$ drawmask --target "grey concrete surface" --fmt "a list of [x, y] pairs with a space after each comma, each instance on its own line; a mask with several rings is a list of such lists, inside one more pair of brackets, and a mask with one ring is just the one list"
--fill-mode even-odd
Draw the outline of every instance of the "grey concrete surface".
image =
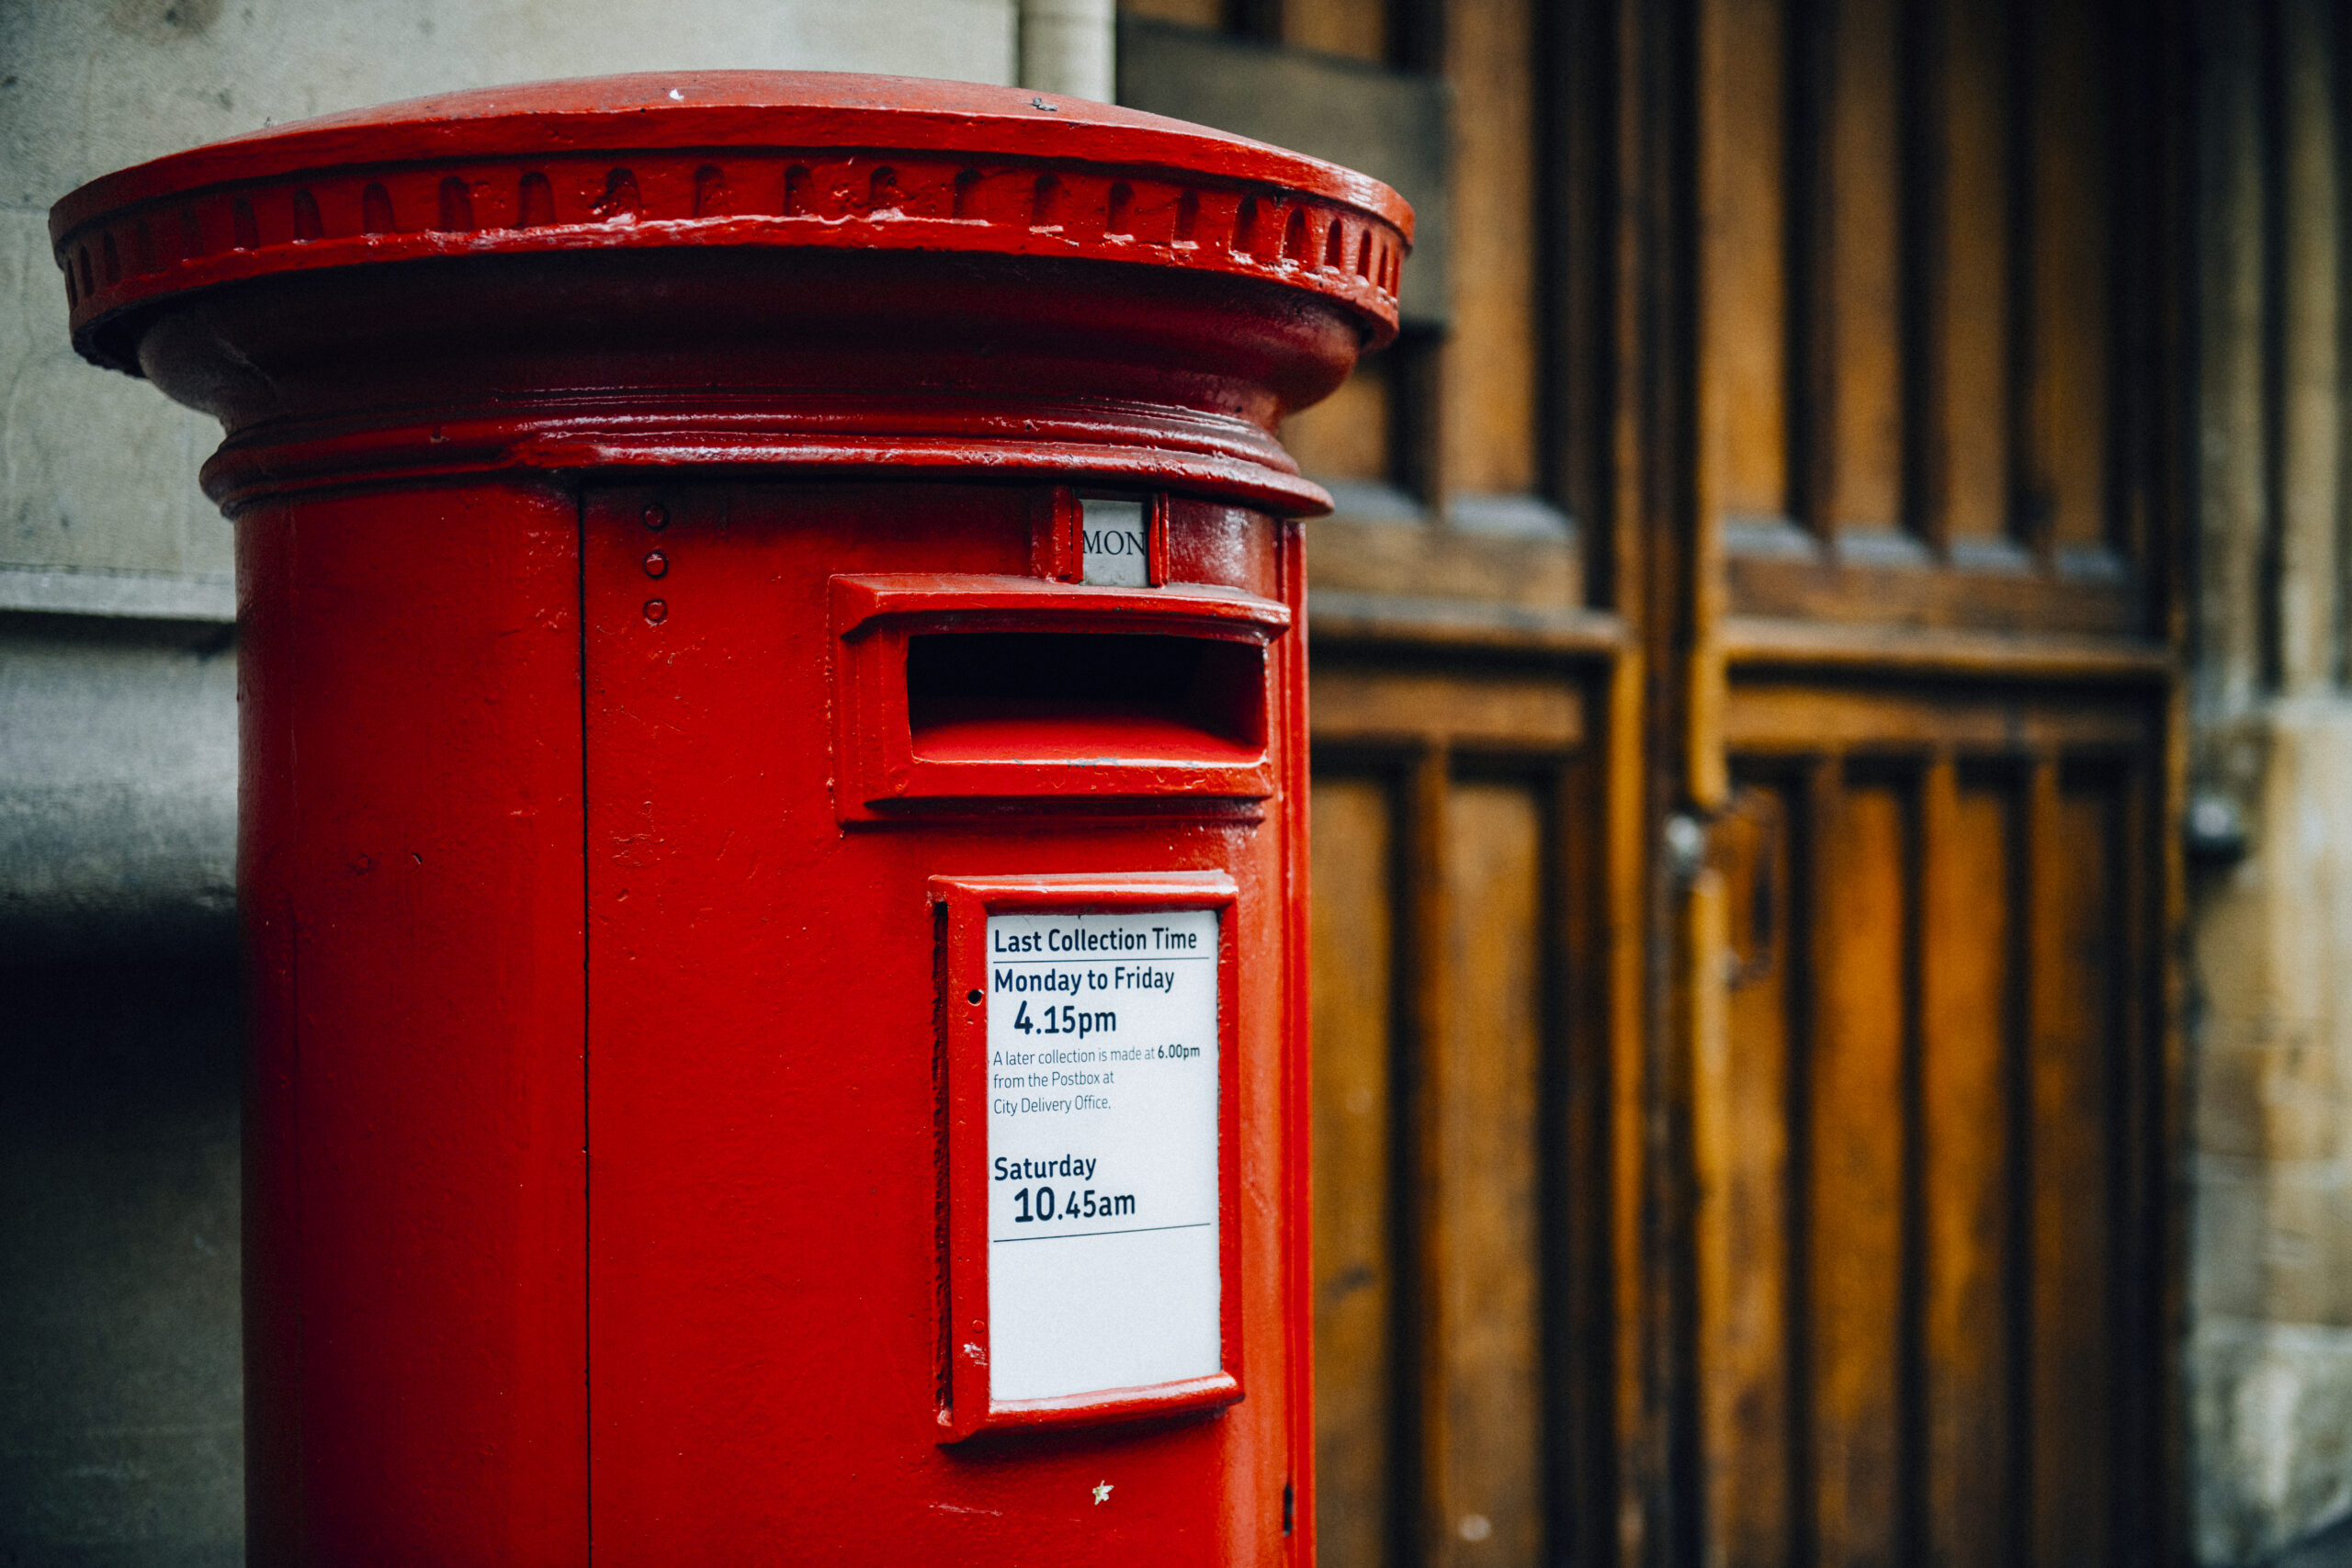
[[0, 614], [0, 952], [15, 963], [226, 941], [233, 909], [236, 760], [234, 628], [203, 622]]

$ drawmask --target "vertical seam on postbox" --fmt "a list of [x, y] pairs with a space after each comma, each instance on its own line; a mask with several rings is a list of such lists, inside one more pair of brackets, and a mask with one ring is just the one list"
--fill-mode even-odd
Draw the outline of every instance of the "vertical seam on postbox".
[[591, 1163], [591, 1041], [594, 998], [593, 966], [594, 897], [592, 878], [593, 843], [590, 813], [591, 739], [589, 565], [589, 532], [592, 506], [586, 489], [577, 493], [575, 512], [576, 671], [580, 708], [580, 795], [582, 901], [581, 1129], [582, 1250], [581, 1265], [583, 1536], [593, 1562], [594, 1511], [593, 1329], [594, 1210]]

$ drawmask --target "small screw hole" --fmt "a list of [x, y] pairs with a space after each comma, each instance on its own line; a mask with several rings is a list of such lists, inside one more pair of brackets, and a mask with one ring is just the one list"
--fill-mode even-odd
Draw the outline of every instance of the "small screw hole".
[[984, 994], [981, 990], [974, 989], [967, 994], [967, 1001], [973, 1005], [979, 1005], [984, 999]]

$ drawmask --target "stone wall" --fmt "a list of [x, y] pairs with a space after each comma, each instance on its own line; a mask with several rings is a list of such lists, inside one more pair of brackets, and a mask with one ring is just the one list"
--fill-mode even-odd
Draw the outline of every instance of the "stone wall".
[[2324, 0], [2284, 0], [2273, 8], [2211, 0], [2203, 14], [2197, 199], [2200, 374], [2193, 640], [2191, 1045], [2187, 1381], [2195, 1550], [2205, 1563], [2253, 1563], [2352, 1512], [2352, 604], [2344, 423], [2347, 416], [2341, 95], [2345, 22]]

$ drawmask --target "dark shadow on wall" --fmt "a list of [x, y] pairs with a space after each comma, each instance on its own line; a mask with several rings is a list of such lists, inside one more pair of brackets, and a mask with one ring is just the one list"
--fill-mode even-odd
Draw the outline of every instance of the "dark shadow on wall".
[[2269, 1568], [2352, 1568], [2352, 1517], [2347, 1517], [2318, 1532], [2270, 1560]]
[[0, 1566], [227, 1565], [243, 1562], [242, 1374], [239, 1338], [239, 1018], [235, 957], [226, 943], [0, 969]]

